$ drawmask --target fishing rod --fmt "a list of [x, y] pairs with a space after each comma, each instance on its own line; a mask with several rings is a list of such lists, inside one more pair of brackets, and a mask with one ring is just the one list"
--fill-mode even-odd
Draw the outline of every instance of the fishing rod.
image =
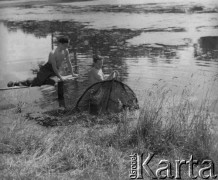
[[[0, 91], [12, 90], [17, 89], [30, 88], [33, 86], [16, 86], [14, 87], [0, 88]], [[75, 80], [79, 78], [82, 78], [81, 74], [79, 77], [72, 77], [72, 75], [67, 75], [65, 76], [61, 76], [64, 78], [64, 82], [67, 82], [71, 80]], [[60, 82], [62, 81], [58, 81], [56, 82]]]

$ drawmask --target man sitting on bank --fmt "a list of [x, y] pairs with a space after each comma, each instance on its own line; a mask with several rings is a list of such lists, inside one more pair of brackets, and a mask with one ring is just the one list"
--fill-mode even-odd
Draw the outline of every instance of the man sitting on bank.
[[119, 74], [118, 71], [113, 71], [108, 77], [104, 75], [103, 71], [102, 70], [103, 62], [103, 58], [99, 56], [94, 56], [93, 59], [93, 66], [89, 72], [88, 75], [88, 77], [90, 84], [93, 84], [104, 80], [108, 80], [118, 77]]
[[50, 52], [48, 60], [48, 62], [40, 68], [39, 72], [38, 72], [36, 77], [32, 79], [28, 79], [23, 81], [14, 82], [10, 81], [7, 85], [8, 87], [17, 86], [39, 86], [47, 84], [48, 85], [54, 85], [57, 83], [55, 79], [51, 79], [52, 76], [56, 76], [58, 77], [60, 82], [64, 82], [64, 78], [60, 75], [59, 70], [64, 60], [66, 60], [67, 63], [71, 73], [73, 77], [77, 77], [79, 75], [75, 74], [74, 74], [72, 66], [70, 60], [69, 56], [69, 52], [68, 48], [70, 41], [67, 37], [62, 37], [58, 39], [58, 44], [56, 49]]

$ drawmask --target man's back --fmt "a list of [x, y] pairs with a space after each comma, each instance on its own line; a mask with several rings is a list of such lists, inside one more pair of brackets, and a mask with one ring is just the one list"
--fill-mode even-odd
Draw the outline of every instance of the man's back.
[[55, 50], [54, 50], [50, 52], [48, 61], [51, 65], [52, 63], [52, 58], [56, 63], [57, 69], [59, 69], [60, 68], [62, 64], [65, 59], [65, 51], [58, 51], [57, 49]]

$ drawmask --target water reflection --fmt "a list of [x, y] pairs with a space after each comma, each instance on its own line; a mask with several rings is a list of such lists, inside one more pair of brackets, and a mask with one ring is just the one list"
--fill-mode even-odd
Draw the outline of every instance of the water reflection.
[[[35, 21], [15, 22], [9, 22], [11, 21], [5, 23], [9, 29], [14, 31], [16, 28], [20, 28], [26, 33], [32, 33], [35, 37], [40, 38], [44, 37], [50, 34], [54, 37], [56, 37], [61, 34], [62, 35], [67, 35], [71, 40], [71, 46], [70, 51], [73, 55], [72, 62], [75, 66], [75, 70], [78, 71], [80, 65], [77, 59], [77, 54], [84, 54], [90, 58], [94, 53], [99, 53], [103, 56], [107, 57], [105, 61], [105, 66], [108, 67], [105, 72], [108, 73], [113, 69], [111, 68], [123, 67], [121, 75], [126, 74], [127, 68], [125, 65], [125, 61], [123, 61], [123, 57], [136, 56], [139, 52], [139, 50], [135, 50], [132, 48], [127, 48], [126, 40], [138, 35], [142, 32], [136, 29], [135, 31], [128, 29], [99, 30], [90, 29], [79, 23], [73, 22], [45, 21], [39, 22]], [[53, 48], [55, 45], [55, 40], [52, 38], [51, 41], [51, 47]], [[86, 64], [91, 66], [90, 60]], [[112, 63], [112, 66], [107, 66]]]
[[[70, 101], [74, 100], [75, 101], [88, 85], [84, 81], [87, 75], [87, 70], [83, 71], [83, 67], [86, 66], [90, 67], [92, 63], [92, 55], [96, 53], [106, 56], [104, 64], [105, 72], [110, 73], [114, 69], [118, 69], [121, 73], [121, 81], [124, 73], [127, 78], [127, 66], [125, 65], [125, 61], [123, 61], [123, 57], [125, 53], [122, 49], [124, 49], [126, 39], [131, 38], [135, 35], [139, 35], [133, 31], [122, 29], [107, 31], [109, 30], [101, 30], [87, 29], [82, 25], [78, 23], [70, 22], [62, 22], [54, 21], [50, 22], [46, 21], [40, 22], [33, 21], [15, 22], [10, 22], [5, 22], [5, 24], [11, 33], [16, 33], [20, 29], [27, 34], [33, 34], [37, 38], [44, 38], [51, 34], [51, 46], [53, 49], [56, 45], [56, 38], [60, 35], [65, 35], [69, 37], [71, 41], [70, 48], [70, 52], [72, 55], [72, 63], [76, 72], [82, 74], [83, 78], [81, 81], [82, 86], [78, 85], [79, 82], [75, 81], [71, 82], [71, 84], [65, 84], [65, 95], [69, 98], [65, 98], [67, 103], [72, 105]], [[48, 104], [55, 100], [57, 96], [56, 90], [48, 88], [43, 88], [42, 93], [44, 97], [42, 101], [43, 106]], [[87, 61], [80, 61], [80, 54], [85, 54]], [[32, 69], [32, 71], [34, 74], [36, 70]], [[65, 71], [65, 64], [63, 68]], [[17, 47], [19, 50], [19, 45]], [[61, 105], [63, 105], [61, 100]]]
[[[16, 54], [17, 50], [13, 55], [13, 61], [23, 62], [20, 71], [29, 71], [34, 68], [30, 66], [26, 66], [27, 62], [32, 61], [35, 66], [39, 61], [33, 61], [34, 56], [47, 57], [50, 50], [56, 46], [56, 37], [62, 35], [66, 35], [71, 39], [70, 50], [72, 63], [76, 72], [82, 75], [80, 79], [67, 82], [64, 86], [64, 99], [57, 101], [57, 91], [56, 87], [46, 86], [39, 88], [41, 93], [39, 105], [43, 108], [50, 106], [60, 106], [73, 107], [79, 97], [89, 85], [87, 81], [87, 73], [92, 64], [92, 55], [98, 53], [105, 57], [104, 66], [104, 70], [107, 74], [114, 69], [119, 70], [121, 77], [121, 81], [125, 82], [135, 91], [148, 88], [157, 80], [162, 79], [166, 82], [178, 85], [184, 85], [190, 77], [193, 72], [198, 72], [199, 68], [208, 68], [202, 70], [211, 70], [209, 73], [217, 72], [218, 64], [211, 63], [217, 59], [217, 44], [218, 40], [217, 36], [211, 37], [201, 37], [198, 42], [194, 47], [191, 40], [187, 42], [187, 35], [183, 28], [182, 29], [172, 28], [172, 32], [167, 32], [165, 28], [161, 34], [159, 29], [154, 31], [142, 29], [132, 29], [122, 28], [104, 29], [98, 30], [88, 27], [84, 24], [71, 21], [21, 21], [19, 22], [7, 21], [3, 23], [9, 30], [8, 36], [21, 34], [30, 35], [32, 39], [37, 40], [46, 40], [46, 43], [42, 44], [44, 51], [40, 50], [39, 41], [35, 41], [34, 48], [27, 52], [34, 55], [33, 57], [25, 60], [22, 56], [17, 59]], [[2, 51], [0, 64], [6, 63], [10, 59], [8, 51]], [[23, 43], [27, 45], [31, 44], [32, 40], [23, 38], [22, 36]], [[6, 72], [3, 67], [0, 72], [8, 75], [12, 72]], [[64, 64], [62, 72], [67, 74], [66, 64]], [[13, 46], [19, 50], [21, 45], [14, 43]], [[205, 74], [198, 77], [198, 82], [201, 83], [199, 79], [202, 77], [205, 78]], [[204, 67], [197, 61], [199, 60], [203, 61]], [[8, 79], [1, 79], [5, 85]], [[26, 57], [28, 53], [20, 53]], [[177, 77], [176, 82], [172, 77]], [[18, 68], [12, 64], [15, 70]], [[42, 59], [46, 60], [45, 58], [40, 58], [40, 62]], [[18, 78], [28, 78], [26, 76]], [[198, 58], [195, 62], [194, 57]], [[162, 35], [166, 38], [161, 38]], [[211, 74], [209, 74], [208, 80]]]
[[198, 44], [195, 44], [194, 47], [194, 55], [198, 60], [211, 61], [217, 61], [218, 57], [218, 36], [204, 36], [206, 37], [202, 37], [198, 40]]

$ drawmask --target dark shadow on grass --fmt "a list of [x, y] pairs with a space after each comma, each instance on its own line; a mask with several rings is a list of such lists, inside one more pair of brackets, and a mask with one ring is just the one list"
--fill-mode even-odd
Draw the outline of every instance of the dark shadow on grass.
[[119, 123], [119, 114], [112, 114], [94, 115], [90, 115], [89, 113], [85, 112], [82, 113], [77, 111], [74, 109], [54, 109], [56, 110], [51, 110], [41, 113], [43, 112], [37, 113], [27, 113], [26, 115], [26, 119], [35, 121], [38, 124], [45, 127], [65, 126], [76, 124], [82, 124], [82, 126], [87, 127], [91, 127], [96, 125], [100, 125], [115, 124]]

